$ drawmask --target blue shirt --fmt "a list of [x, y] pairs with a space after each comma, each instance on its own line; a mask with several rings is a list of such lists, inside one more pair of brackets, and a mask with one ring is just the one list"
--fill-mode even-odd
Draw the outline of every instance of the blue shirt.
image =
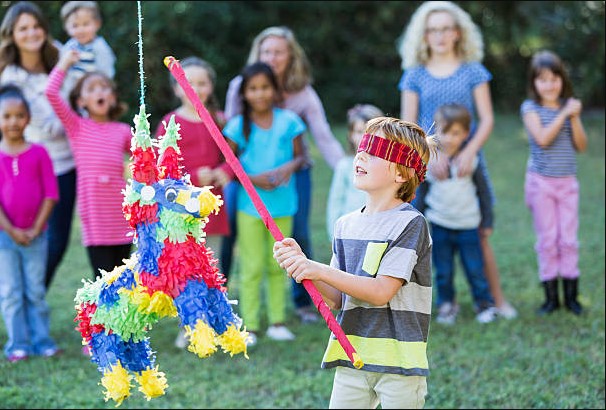
[[435, 113], [440, 106], [449, 103], [456, 103], [465, 106], [472, 115], [473, 120], [471, 129], [474, 129], [476, 116], [473, 91], [477, 86], [493, 79], [490, 73], [480, 62], [468, 62], [461, 65], [454, 73], [447, 77], [434, 77], [423, 65], [412, 67], [405, 70], [400, 80], [398, 87], [400, 91], [408, 90], [416, 93], [419, 98], [418, 117], [417, 122], [426, 133], [435, 134], [435, 127], [432, 128]]
[[[274, 107], [272, 126], [268, 129], [264, 129], [251, 122], [251, 131], [247, 142], [243, 133], [243, 115], [238, 115], [229, 120], [223, 130], [223, 134], [238, 145], [239, 159], [245, 172], [249, 175], [255, 175], [272, 170], [292, 160], [294, 156], [293, 139], [305, 131], [306, 127], [303, 121], [294, 112]], [[272, 190], [265, 190], [255, 186], [257, 192], [273, 218], [294, 215], [298, 208], [298, 197], [293, 174], [287, 183]], [[237, 209], [253, 216], [259, 217], [259, 213], [244, 188], [240, 185], [238, 189], [237, 204]]]
[[[527, 130], [530, 150], [530, 155], [527, 165], [527, 170], [548, 177], [558, 177], [575, 176], [577, 171], [576, 152], [572, 138], [572, 129], [569, 119], [566, 120], [553, 141], [548, 147], [541, 147]], [[556, 109], [544, 107], [532, 100], [527, 100], [522, 103], [520, 110], [521, 117], [530, 112], [536, 112], [539, 116], [542, 127], [545, 127], [552, 123], [561, 109]]]

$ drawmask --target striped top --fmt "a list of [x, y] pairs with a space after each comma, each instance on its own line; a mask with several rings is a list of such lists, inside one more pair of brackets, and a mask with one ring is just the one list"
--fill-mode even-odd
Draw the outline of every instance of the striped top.
[[129, 125], [121, 122], [97, 122], [87, 118], [80, 117], [60, 96], [60, 90], [65, 74], [63, 70], [56, 68], [50, 74], [46, 92], [47, 98], [64, 126], [72, 148], [78, 173], [77, 182], [77, 204], [82, 227], [82, 241], [85, 246], [108, 245], [119, 245], [131, 243], [133, 238], [127, 235], [131, 232], [122, 210], [123, 195], [122, 190], [126, 185], [124, 174], [126, 154], [130, 154], [131, 129]]
[[[352, 212], [338, 219], [336, 223], [331, 266], [354, 275], [370, 277], [385, 275], [405, 279], [405, 284], [386, 305], [376, 306], [343, 294], [342, 308], [337, 317], [344, 332], [364, 362], [362, 370], [411, 376], [428, 376], [428, 362], [426, 352], [432, 304], [431, 259], [432, 243], [426, 220], [421, 213], [407, 202], [390, 210], [372, 214], [365, 214], [360, 210]], [[352, 364], [332, 333], [322, 363], [322, 368], [341, 366], [353, 368]]]
[[[577, 172], [576, 153], [572, 138], [572, 129], [569, 119], [566, 119], [557, 136], [549, 146], [544, 148], [539, 146], [527, 129], [530, 149], [530, 155], [527, 164], [527, 170], [540, 175], [550, 177], [560, 177], [575, 176]], [[544, 107], [532, 100], [526, 100], [522, 103], [520, 111], [521, 116], [531, 112], [536, 112], [540, 119], [542, 127], [545, 127], [554, 121], [559, 112], [559, 109]]]

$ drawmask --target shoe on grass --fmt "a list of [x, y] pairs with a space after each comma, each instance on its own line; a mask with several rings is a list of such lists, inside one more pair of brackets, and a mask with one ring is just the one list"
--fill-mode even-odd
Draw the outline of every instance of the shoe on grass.
[[28, 356], [27, 352], [24, 350], [16, 350], [7, 356], [8, 361], [12, 363], [13, 363], [20, 361], [25, 360], [29, 357]]
[[267, 330], [266, 335], [268, 338], [279, 341], [285, 341], [294, 340], [295, 336], [286, 326], [282, 325], [271, 325]]
[[480, 323], [484, 324], [492, 322], [498, 319], [498, 311], [496, 307], [488, 307], [481, 311], [476, 315], [476, 320]]
[[507, 302], [504, 302], [500, 307], [496, 307], [498, 315], [506, 319], [510, 320], [516, 318], [518, 314], [515, 308]]
[[443, 302], [438, 309], [438, 314], [436, 320], [439, 323], [447, 325], [453, 325], [456, 321], [457, 316], [459, 311], [459, 307], [458, 304], [450, 302]]

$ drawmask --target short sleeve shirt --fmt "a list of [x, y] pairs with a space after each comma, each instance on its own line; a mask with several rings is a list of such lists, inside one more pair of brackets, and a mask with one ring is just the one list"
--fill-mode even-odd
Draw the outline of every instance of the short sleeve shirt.
[[435, 113], [440, 106], [449, 103], [456, 103], [465, 106], [471, 114], [475, 124], [476, 113], [473, 95], [473, 90], [479, 85], [493, 79], [491, 74], [480, 62], [468, 62], [461, 65], [454, 73], [447, 77], [434, 77], [423, 65], [412, 67], [405, 70], [400, 80], [398, 87], [400, 91], [408, 90], [418, 94], [419, 102], [418, 124], [427, 132], [436, 132], [432, 127]]
[[[249, 175], [255, 175], [272, 170], [292, 160], [294, 156], [293, 139], [304, 132], [306, 128], [305, 124], [300, 117], [290, 110], [273, 108], [273, 121], [270, 129], [264, 129], [251, 122], [251, 130], [248, 140], [243, 135], [243, 117], [239, 115], [229, 120], [223, 130], [223, 134], [238, 145], [239, 159], [245, 172]], [[256, 187], [257, 192], [266, 206], [272, 217], [293, 216], [297, 210], [298, 198], [293, 174], [288, 182], [272, 190], [266, 190]], [[239, 186], [237, 201], [238, 210], [253, 216], [260, 217], [252, 201], [242, 186]]]

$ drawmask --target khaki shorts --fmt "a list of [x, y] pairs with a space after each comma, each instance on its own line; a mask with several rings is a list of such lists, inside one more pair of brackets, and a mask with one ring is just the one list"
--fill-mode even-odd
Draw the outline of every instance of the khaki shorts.
[[426, 378], [422, 376], [406, 376], [394, 374], [363, 371], [340, 366], [336, 369], [329, 408], [334, 409], [374, 409], [380, 404], [383, 409], [419, 409], [424, 407], [427, 390]]

